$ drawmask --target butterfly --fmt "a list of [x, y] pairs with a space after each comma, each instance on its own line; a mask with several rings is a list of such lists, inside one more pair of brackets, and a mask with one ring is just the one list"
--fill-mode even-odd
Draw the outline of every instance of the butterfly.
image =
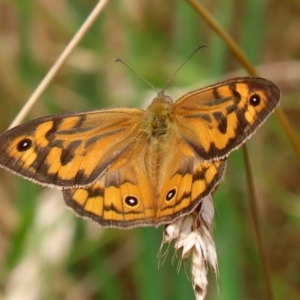
[[135, 108], [111, 108], [73, 113], [65, 113], [38, 118], [9, 130], [0, 136], [0, 166], [6, 169], [42, 185], [61, 189], [66, 205], [73, 209], [81, 217], [92, 219], [104, 227], [130, 228], [140, 226], [156, 226], [169, 223], [180, 217], [190, 213], [199, 205], [204, 197], [212, 193], [223, 178], [229, 153], [243, 144], [268, 117], [279, 103], [281, 95], [279, 88], [273, 82], [257, 77], [243, 77], [232, 79], [187, 93], [175, 102], [161, 91], [146, 110]]

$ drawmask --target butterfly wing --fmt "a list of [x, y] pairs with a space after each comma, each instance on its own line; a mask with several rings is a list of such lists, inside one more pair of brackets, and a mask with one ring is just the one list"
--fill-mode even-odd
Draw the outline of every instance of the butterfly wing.
[[181, 138], [185, 140], [188, 145], [190, 145], [199, 156], [205, 160], [212, 160], [227, 157], [230, 152], [238, 147], [247, 140], [274, 110], [279, 103], [280, 99], [280, 90], [275, 84], [265, 79], [254, 77], [243, 77], [229, 80], [186, 94], [175, 103], [174, 108], [174, 112]]
[[147, 226], [155, 224], [155, 213], [157, 209], [157, 204], [155, 195], [153, 182], [151, 182], [146, 164], [147, 142], [142, 145], [141, 140], [133, 142], [129, 150], [125, 152], [107, 168], [106, 173], [102, 176], [93, 184], [83, 188], [72, 189], [63, 191], [64, 198], [67, 205], [73, 209], [79, 216], [92, 219], [98, 223], [103, 227], [107, 227], [130, 228], [140, 226]]
[[160, 171], [158, 175], [160, 179], [157, 188], [157, 192], [158, 206], [156, 216], [156, 225], [169, 223], [173, 221], [177, 218], [185, 215], [193, 211], [201, 202], [204, 197], [213, 192], [223, 177], [226, 169], [226, 159], [215, 161], [204, 161], [178, 134], [176, 127], [172, 127], [170, 134], [169, 142], [163, 144], [162, 152], [168, 154], [164, 159], [160, 166]]
[[128, 148], [135, 136], [135, 130], [144, 112], [138, 109], [119, 109], [115, 108], [75, 113], [61, 114], [39, 118], [16, 127], [0, 135], [0, 165], [5, 168], [26, 178], [44, 185], [61, 188], [82, 187], [95, 182], [99, 176], [105, 173], [110, 164]]
[[169, 180], [163, 182], [159, 199], [159, 203], [156, 218], [158, 224], [165, 224], [171, 222], [177, 218], [185, 215], [193, 211], [201, 202], [204, 197], [214, 192], [217, 186], [222, 179], [224, 175], [226, 167], [226, 159], [215, 161], [207, 162], [196, 159], [189, 159], [185, 157], [181, 157], [182, 164], [182, 168], [174, 173], [169, 173], [172, 174]]

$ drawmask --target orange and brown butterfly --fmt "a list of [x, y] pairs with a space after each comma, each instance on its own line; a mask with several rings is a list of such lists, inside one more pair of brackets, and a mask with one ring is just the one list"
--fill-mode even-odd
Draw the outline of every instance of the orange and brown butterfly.
[[227, 155], [247, 140], [274, 110], [280, 100], [280, 91], [275, 84], [265, 79], [254, 77], [245, 77], [232, 79], [188, 93], [173, 103], [172, 99], [161, 91], [146, 110], [134, 108], [110, 108], [83, 112], [52, 115], [33, 120], [9, 130], [0, 136], [0, 166], [42, 185], [62, 189], [65, 203], [80, 216], [92, 219], [104, 227], [132, 228], [138, 226], [156, 226], [168, 223], [191, 212], [201, 203], [201, 199], [212, 192], [223, 177], [226, 165]]

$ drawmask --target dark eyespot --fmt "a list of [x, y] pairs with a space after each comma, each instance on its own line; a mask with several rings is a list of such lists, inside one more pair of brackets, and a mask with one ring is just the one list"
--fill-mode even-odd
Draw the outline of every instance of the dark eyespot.
[[171, 201], [174, 197], [176, 194], [176, 189], [174, 188], [170, 190], [169, 191], [166, 196], [166, 201]]
[[127, 197], [126, 195], [124, 202], [125, 200], [125, 204], [131, 207], [134, 207], [138, 205], [138, 198], [134, 196], [130, 195], [128, 195]]
[[25, 151], [31, 148], [32, 144], [32, 140], [31, 140], [27, 138], [26, 138], [22, 140], [17, 144], [17, 150], [21, 152]]
[[260, 104], [261, 100], [260, 96], [258, 94], [255, 94], [251, 95], [251, 96], [249, 100], [250, 104], [250, 105], [254, 107]]

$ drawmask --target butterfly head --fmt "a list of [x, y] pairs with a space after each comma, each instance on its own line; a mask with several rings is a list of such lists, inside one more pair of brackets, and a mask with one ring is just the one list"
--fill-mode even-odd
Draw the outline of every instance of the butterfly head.
[[165, 94], [164, 90], [163, 90], [159, 92], [157, 97], [155, 99], [154, 97], [153, 103], [156, 102], [166, 102], [172, 105], [173, 105], [173, 99], [169, 96]]

